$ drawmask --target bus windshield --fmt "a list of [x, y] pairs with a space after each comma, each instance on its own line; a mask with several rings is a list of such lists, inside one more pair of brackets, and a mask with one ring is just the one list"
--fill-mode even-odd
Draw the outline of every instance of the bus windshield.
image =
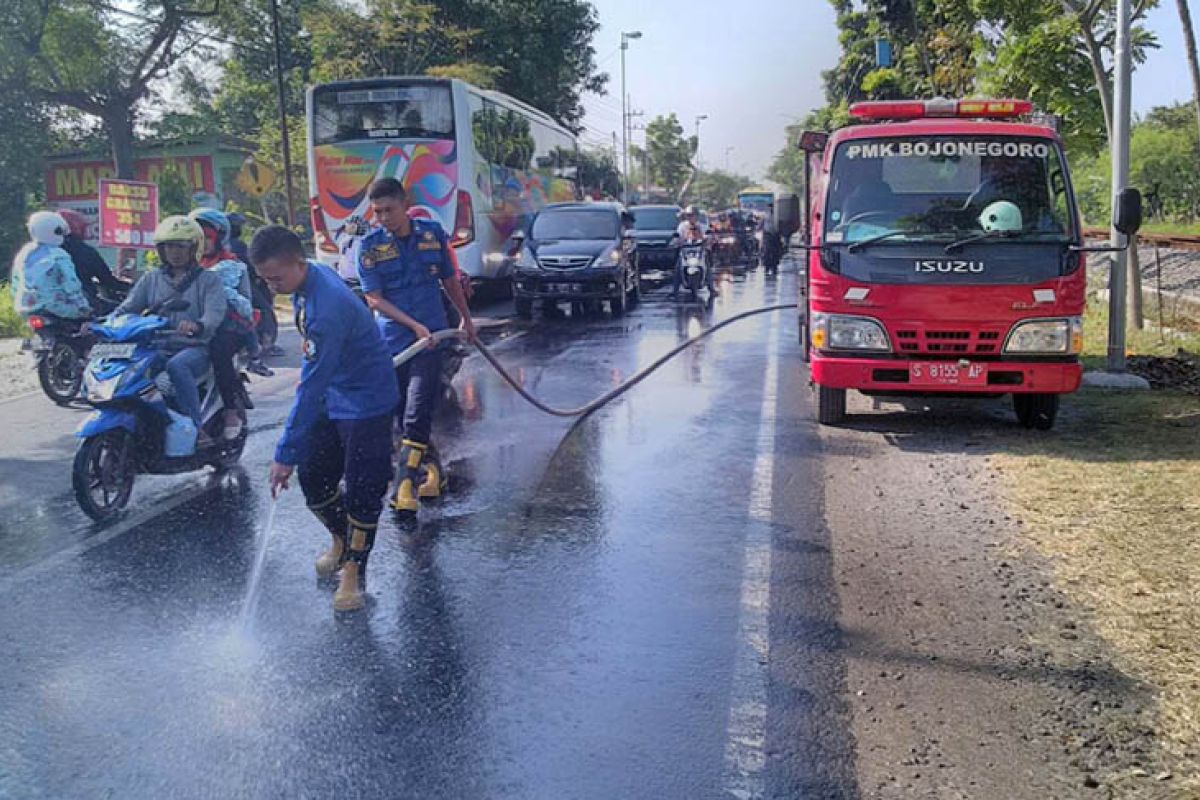
[[423, 138], [452, 139], [454, 135], [454, 120], [450, 89], [446, 86], [409, 85], [372, 88], [329, 89], [317, 92], [314, 99], [313, 120], [314, 145], [318, 145], [365, 139]]
[[937, 136], [857, 139], [841, 143], [833, 157], [825, 215], [825, 243], [836, 244], [878, 239], [884, 245], [931, 239], [952, 239], [984, 232], [984, 214], [1002, 206], [1007, 211], [1004, 241], [1063, 242], [1074, 236], [1074, 224], [1066, 188], [1066, 174], [1058, 145], [1050, 140], [1015, 137]]

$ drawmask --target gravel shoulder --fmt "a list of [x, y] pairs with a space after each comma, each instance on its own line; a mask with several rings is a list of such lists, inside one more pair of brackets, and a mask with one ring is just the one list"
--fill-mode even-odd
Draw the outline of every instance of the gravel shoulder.
[[825, 508], [832, 539], [861, 797], [868, 798], [934, 797], [1007, 800], [1087, 797], [1184, 798], [1170, 759], [1156, 737], [1156, 691], [1115, 667], [1113, 653], [1095, 631], [1087, 610], [1057, 586], [1052, 568], [1031, 544], [1020, 521], [1006, 511], [1004, 481], [988, 460], [1030, 434], [1015, 427], [1006, 404], [939, 401], [932, 409], [873, 401], [851, 393], [851, 423], [840, 429], [824, 429]]
[[39, 391], [35, 363], [30, 353], [21, 351], [22, 340], [17, 338], [0, 339], [0, 400]]

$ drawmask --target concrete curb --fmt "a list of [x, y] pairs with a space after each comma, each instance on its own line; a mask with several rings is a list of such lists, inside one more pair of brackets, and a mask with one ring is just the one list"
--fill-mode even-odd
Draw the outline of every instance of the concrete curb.
[[1110, 389], [1125, 391], [1129, 390], [1136, 391], [1149, 390], [1151, 386], [1147, 380], [1137, 375], [1130, 373], [1121, 373], [1098, 371], [1087, 371], [1082, 378], [1082, 384], [1088, 387]]

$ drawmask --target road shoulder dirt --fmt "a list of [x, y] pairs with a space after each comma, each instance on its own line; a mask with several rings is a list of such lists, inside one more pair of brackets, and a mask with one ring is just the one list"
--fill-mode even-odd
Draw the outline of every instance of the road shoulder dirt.
[[931, 411], [910, 411], [890, 402], [879, 407], [851, 393], [852, 422], [842, 429], [824, 429], [826, 516], [831, 529], [857, 759], [858, 784], [863, 798], [933, 797], [1007, 800], [1088, 797], [1179, 797], [1168, 778], [1170, 763], [1155, 739], [1155, 696], [1150, 687], [1119, 671], [1083, 611], [1054, 586], [1052, 570], [1029, 544], [1018, 521], [1004, 513], [1003, 483], [986, 461], [987, 452], [1004, 447], [1005, 438], [1023, 436], [1000, 404], [941, 403]]

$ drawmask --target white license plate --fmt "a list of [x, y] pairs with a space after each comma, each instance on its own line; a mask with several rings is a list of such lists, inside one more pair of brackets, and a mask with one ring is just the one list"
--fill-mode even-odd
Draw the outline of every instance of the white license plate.
[[131, 343], [100, 343], [91, 348], [90, 357], [93, 359], [125, 359], [132, 358], [136, 349], [136, 345]]
[[551, 284], [547, 284], [548, 291], [554, 293], [574, 293], [578, 291], [576, 284], [562, 283], [553, 283]]
[[910, 382], [916, 384], [956, 386], [981, 386], [987, 384], [988, 372], [986, 365], [978, 363], [926, 362], [913, 362], [910, 367]]

